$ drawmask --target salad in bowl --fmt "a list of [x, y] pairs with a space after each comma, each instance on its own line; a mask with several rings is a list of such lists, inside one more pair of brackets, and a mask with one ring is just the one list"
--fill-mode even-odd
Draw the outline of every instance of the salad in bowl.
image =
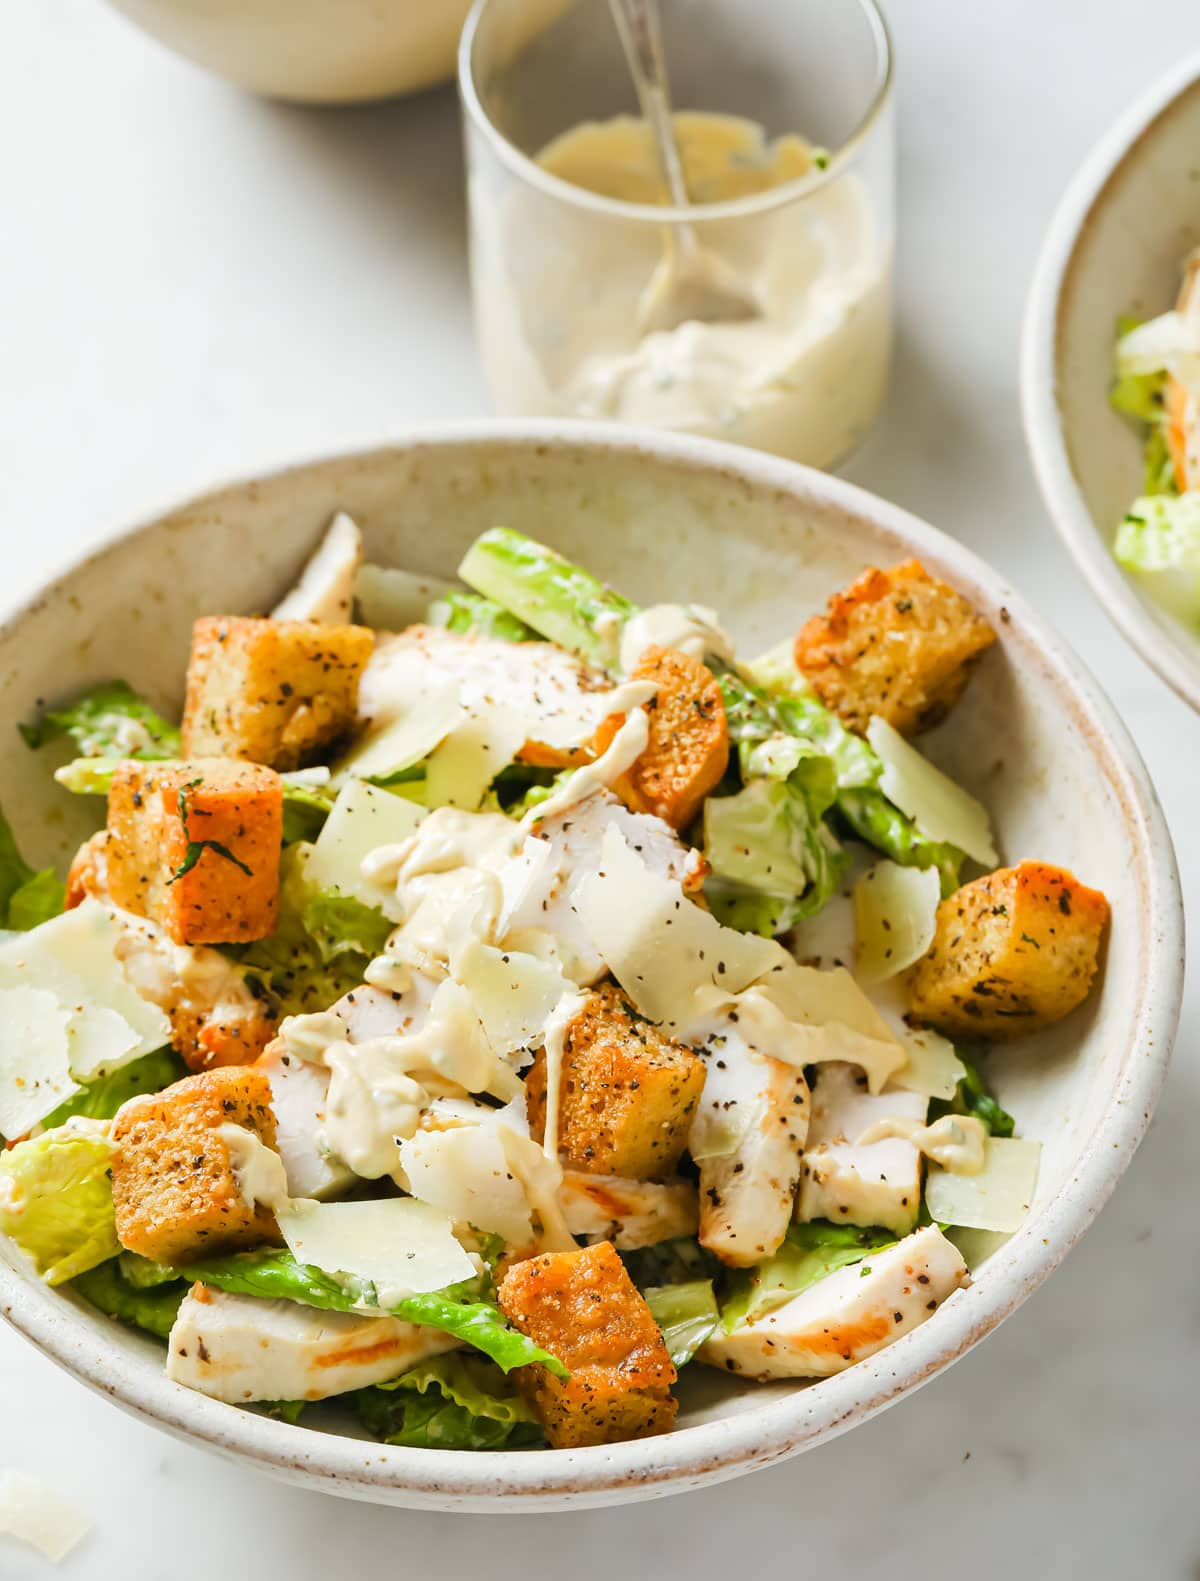
[[1200, 618], [1200, 252], [1197, 248], [1184, 259], [1182, 284], [1176, 306], [1148, 322], [1121, 321], [1118, 335], [1111, 400], [1114, 408], [1137, 423], [1143, 432], [1144, 492], [1131, 506], [1115, 538], [1115, 555], [1121, 564], [1144, 579], [1158, 600], [1193, 627]]
[[453, 1449], [577, 1448], [669, 1432], [680, 1370], [709, 1367], [751, 1381], [822, 1379], [853, 1366], [937, 1315], [970, 1279], [963, 1248], [972, 1231], [1014, 1232], [1035, 1194], [1039, 1145], [988, 1091], [984, 1052], [1070, 1015], [1091, 992], [1109, 917], [1105, 896], [1049, 861], [1001, 866], [986, 809], [913, 745], [921, 732], [971, 704], [970, 676], [995, 639], [988, 622], [917, 560], [866, 569], [778, 650], [740, 656], [711, 608], [636, 604], [541, 544], [500, 526], [473, 543], [452, 586], [363, 562], [359, 530], [339, 513], [294, 590], [268, 615], [209, 614], [195, 623], [182, 724], [174, 725], [118, 680], [57, 703], [23, 730], [31, 750], [68, 738], [77, 754], [54, 778], [107, 811], [62, 884], [0, 840], [0, 1135], [0, 1227], [49, 1281], [162, 1340], [168, 1376], [201, 1394], [303, 1423], [332, 1399], [353, 1406], [365, 1432], [388, 1444]]

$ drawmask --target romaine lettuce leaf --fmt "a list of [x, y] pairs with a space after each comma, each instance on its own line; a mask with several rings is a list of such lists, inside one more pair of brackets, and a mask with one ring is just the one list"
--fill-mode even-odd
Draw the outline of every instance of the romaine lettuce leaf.
[[449, 1291], [414, 1294], [385, 1309], [375, 1308], [373, 1288], [352, 1288], [312, 1267], [299, 1264], [289, 1251], [273, 1250], [264, 1252], [243, 1253], [180, 1270], [181, 1277], [201, 1281], [230, 1292], [276, 1299], [289, 1299], [328, 1310], [367, 1312], [377, 1310], [413, 1323], [424, 1324], [452, 1334], [491, 1357], [503, 1371], [537, 1362], [558, 1376], [568, 1375], [561, 1363], [522, 1334], [508, 1327], [498, 1307], [487, 1301], [471, 1300], [461, 1286]]
[[181, 756], [180, 731], [151, 708], [126, 682], [118, 680], [96, 686], [62, 709], [47, 711], [35, 725], [20, 725], [20, 733], [28, 746], [35, 749], [68, 735], [84, 757], [114, 756], [120, 758], [167, 759]]
[[499, 1368], [481, 1356], [452, 1353], [427, 1360], [392, 1381], [356, 1392], [355, 1401], [361, 1419], [372, 1435], [386, 1443], [411, 1447], [472, 1450], [530, 1448], [544, 1441], [533, 1413]]
[[21, 931], [28, 931], [62, 912], [65, 896], [65, 887], [50, 868], [37, 872], [21, 857], [11, 827], [0, 808], [0, 927]]
[[96, 1308], [113, 1318], [144, 1330], [163, 1339], [168, 1337], [188, 1287], [182, 1281], [174, 1281], [149, 1287], [137, 1287], [124, 1276], [118, 1259], [106, 1261], [74, 1278], [72, 1287]]
[[476, 633], [480, 635], [515, 642], [537, 640], [537, 633], [520, 619], [497, 603], [478, 594], [465, 591], [451, 590], [430, 605], [428, 613], [429, 623], [457, 633]]
[[1200, 577], [1200, 490], [1173, 497], [1166, 495], [1144, 496], [1134, 501], [1128, 514], [1118, 530], [1113, 551], [1119, 562], [1131, 569], [1148, 572], [1179, 570]]
[[109, 1120], [128, 1099], [142, 1094], [159, 1091], [187, 1074], [188, 1068], [176, 1052], [170, 1047], [160, 1049], [91, 1082], [66, 1101], [43, 1122], [46, 1130], [58, 1126], [73, 1115]]
[[721, 1308], [722, 1327], [729, 1333], [747, 1320], [769, 1312], [838, 1269], [862, 1261], [868, 1253], [894, 1243], [897, 1237], [885, 1229], [865, 1229], [819, 1221], [791, 1225], [781, 1247], [771, 1258], [754, 1268], [732, 1272]]
[[380, 911], [336, 890], [314, 888], [309, 891], [303, 918], [306, 931], [312, 936], [326, 962], [347, 953], [360, 955], [368, 960], [381, 953], [394, 926]]
[[109, 1170], [113, 1149], [104, 1128], [93, 1123], [74, 1121], [22, 1142], [0, 1154], [0, 1227], [33, 1261], [39, 1274], [53, 1286], [116, 1256], [121, 1249], [117, 1241]]
[[706, 1280], [647, 1287], [641, 1292], [661, 1330], [672, 1361], [677, 1369], [685, 1366], [720, 1324], [720, 1314], [712, 1281]]
[[620, 1256], [632, 1280], [640, 1289], [714, 1279], [722, 1272], [723, 1264], [692, 1236], [682, 1236], [659, 1242], [649, 1246], [620, 1252]]
[[[286, 849], [282, 859], [279, 915], [275, 934], [247, 945], [225, 947], [225, 952], [240, 963], [248, 977], [256, 980], [274, 1001], [281, 1016], [324, 1011], [347, 991], [361, 984], [369, 956], [360, 946], [368, 941], [365, 936], [352, 940], [346, 932], [337, 937], [338, 926], [362, 932], [365, 918], [355, 913], [353, 924], [349, 922], [350, 913], [339, 908], [354, 906], [354, 902], [338, 902], [337, 907], [318, 899], [310, 919], [322, 930], [318, 938], [308, 927], [314, 892], [304, 879], [304, 857], [309, 848], [301, 842]], [[380, 922], [371, 936], [387, 938]], [[369, 908], [360, 908], [369, 917]]]
[[932, 1102], [929, 1113], [930, 1123], [948, 1113], [954, 1112], [972, 1115], [979, 1119], [993, 1136], [1012, 1138], [1015, 1128], [1015, 1120], [998, 1102], [992, 1094], [977, 1064], [961, 1046], [955, 1044], [955, 1052], [966, 1073], [959, 1082], [955, 1099], [949, 1103], [938, 1100]]

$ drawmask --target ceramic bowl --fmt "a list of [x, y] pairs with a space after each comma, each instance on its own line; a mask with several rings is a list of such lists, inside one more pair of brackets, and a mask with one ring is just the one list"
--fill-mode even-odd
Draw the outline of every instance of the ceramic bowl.
[[114, 7], [161, 43], [200, 66], [256, 93], [287, 100], [320, 103], [351, 103], [413, 92], [452, 76], [458, 39], [472, 0], [337, 0], [206, 0], [110, 0]]
[[1023, 342], [1021, 384], [1026, 435], [1044, 497], [1061, 536], [1106, 612], [1139, 653], [1190, 706], [1200, 711], [1200, 626], [1181, 621], [1154, 601], [1147, 590], [1112, 558], [1113, 537], [1132, 500], [1142, 492], [1141, 442], [1137, 429], [1108, 406], [1115, 327], [1120, 316], [1153, 317], [1175, 305], [1184, 255], [1200, 242], [1200, 55], [1194, 55], [1151, 88], [1102, 139], [1073, 180], [1056, 211], [1043, 246], [1027, 306]]
[[472, 537], [496, 522], [517, 526], [580, 559], [634, 597], [716, 603], [747, 655], [780, 639], [865, 565], [916, 555], [970, 598], [1000, 634], [957, 713], [925, 743], [934, 757], [988, 803], [1007, 859], [1035, 856], [1067, 865], [1111, 896], [1114, 919], [1101, 983], [1085, 1007], [1053, 1030], [997, 1053], [991, 1065], [1001, 1098], [1046, 1149], [1034, 1206], [1018, 1234], [975, 1244], [975, 1278], [928, 1322], [873, 1358], [816, 1385], [747, 1386], [698, 1366], [684, 1382], [679, 1430], [666, 1437], [596, 1449], [503, 1455], [394, 1448], [270, 1420], [192, 1393], [166, 1379], [160, 1347], [33, 1278], [11, 1246], [0, 1245], [0, 1308], [23, 1334], [85, 1383], [171, 1433], [311, 1488], [397, 1505], [474, 1511], [600, 1505], [688, 1490], [776, 1462], [859, 1424], [945, 1369], [1016, 1309], [1063, 1258], [1108, 1197], [1145, 1130], [1164, 1075], [1180, 1001], [1182, 921], [1175, 859], [1154, 793], [1127, 733], [1085, 671], [995, 571], [930, 526], [836, 478], [713, 442], [588, 425], [488, 425], [442, 433], [293, 469], [209, 495], [109, 541], [0, 624], [0, 736], [11, 742], [2, 797], [31, 856], [63, 864], [96, 821], [96, 807], [49, 784], [46, 761], [16, 746], [15, 726], [39, 705], [103, 679], [122, 675], [164, 708], [179, 708], [192, 619], [204, 613], [268, 608], [292, 580], [335, 508], [346, 508], [361, 523], [372, 560], [448, 576]]

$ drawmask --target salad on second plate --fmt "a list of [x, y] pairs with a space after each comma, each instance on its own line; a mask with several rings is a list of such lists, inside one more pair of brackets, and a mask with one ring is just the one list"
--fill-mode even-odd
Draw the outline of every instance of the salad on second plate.
[[1144, 434], [1144, 493], [1132, 503], [1114, 543], [1116, 559], [1141, 579], [1161, 604], [1194, 627], [1200, 620], [1200, 248], [1184, 259], [1183, 280], [1176, 307], [1147, 322], [1123, 321], [1119, 326], [1111, 400], [1115, 409], [1138, 423]]
[[744, 663], [712, 609], [632, 602], [520, 532], [496, 527], [472, 545], [454, 587], [363, 562], [359, 529], [340, 514], [295, 589], [269, 617], [216, 614], [196, 621], [180, 728], [119, 681], [104, 684], [25, 727], [30, 748], [59, 742], [58, 784], [107, 801], [106, 825], [79, 850], [66, 884], [25, 864], [5, 824], [0, 834], [0, 1225], [50, 1282], [163, 1341], [169, 1377], [217, 1399], [319, 1424], [324, 1400], [352, 1404], [365, 1431], [386, 1443], [460, 1449], [593, 1446], [670, 1430], [680, 1371], [704, 1365], [747, 1380], [821, 1379], [872, 1355], [928, 1320], [969, 1280], [962, 1230], [1015, 1231], [1034, 1196], [1039, 1151], [988, 1091], [979, 1048], [1034, 1032], [1075, 1010], [1091, 991], [1109, 911], [1104, 896], [1042, 860], [1000, 867], [987, 810], [912, 744], [956, 707], [995, 634], [964, 598], [914, 561], [864, 572], [778, 649]]

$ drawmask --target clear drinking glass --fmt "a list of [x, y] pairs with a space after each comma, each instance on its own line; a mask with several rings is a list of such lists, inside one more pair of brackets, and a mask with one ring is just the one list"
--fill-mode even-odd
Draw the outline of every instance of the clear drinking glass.
[[795, 133], [820, 150], [807, 173], [771, 190], [688, 208], [697, 239], [754, 284], [764, 315], [745, 324], [686, 325], [646, 335], [639, 327], [639, 306], [664, 252], [664, 227], [686, 211], [605, 196], [549, 173], [536, 160], [549, 143], [582, 123], [638, 114], [636, 96], [607, 0], [477, 0], [462, 37], [459, 72], [466, 128], [473, 295], [479, 348], [497, 408], [510, 415], [608, 417], [708, 434], [828, 468], [854, 448], [878, 410], [887, 382], [891, 332], [894, 166], [891, 54], [885, 24], [871, 0], [661, 0], [666, 53], [675, 109], [746, 118], [775, 138]]

